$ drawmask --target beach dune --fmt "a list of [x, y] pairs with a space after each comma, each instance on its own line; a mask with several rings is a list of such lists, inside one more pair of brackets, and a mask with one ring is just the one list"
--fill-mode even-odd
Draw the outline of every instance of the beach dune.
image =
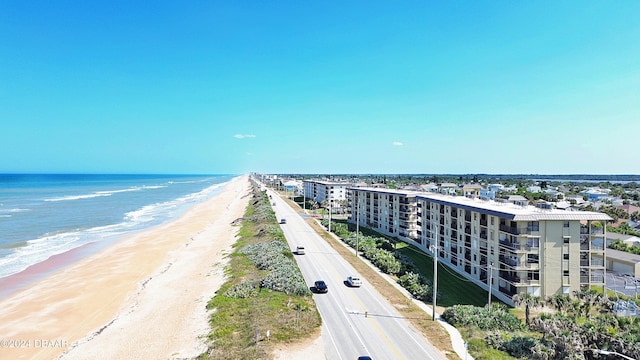
[[208, 333], [208, 316], [205, 305], [224, 281], [225, 256], [231, 249], [237, 230], [231, 223], [242, 216], [249, 200], [249, 183], [247, 175], [232, 180], [211, 200], [195, 206], [173, 222], [125, 238], [99, 252], [70, 265], [1, 300], [0, 307], [0, 359], [152, 359], [193, 357], [207, 349], [202, 338]]

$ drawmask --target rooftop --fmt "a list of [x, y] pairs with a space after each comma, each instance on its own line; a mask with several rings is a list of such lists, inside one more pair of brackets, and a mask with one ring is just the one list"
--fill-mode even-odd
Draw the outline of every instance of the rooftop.
[[514, 204], [509, 202], [498, 202], [491, 200], [485, 200], [474, 198], [470, 198], [459, 196], [450, 196], [435, 194], [422, 194], [418, 197], [426, 200], [449, 205], [454, 204], [459, 208], [471, 210], [482, 210], [487, 213], [504, 218], [510, 219], [514, 221], [529, 221], [552, 220], [611, 220], [613, 219], [604, 213], [581, 211], [572, 211], [556, 209], [543, 209], [530, 205], [523, 206]]
[[491, 200], [483, 200], [476, 198], [470, 198], [462, 196], [454, 196], [431, 193], [391, 189], [361, 188], [349, 188], [347, 189], [375, 193], [379, 193], [404, 196], [407, 197], [417, 197], [417, 200], [422, 199], [429, 201], [447, 205], [454, 205], [459, 208], [488, 213], [492, 215], [516, 221], [566, 220], [602, 220], [606, 221], [613, 219], [604, 213], [583, 211], [574, 211], [555, 209], [542, 209], [531, 205], [523, 206], [507, 202], [498, 202]]
[[640, 255], [638, 255], [608, 248], [606, 250], [606, 256], [609, 258], [628, 262], [633, 263], [640, 263]]

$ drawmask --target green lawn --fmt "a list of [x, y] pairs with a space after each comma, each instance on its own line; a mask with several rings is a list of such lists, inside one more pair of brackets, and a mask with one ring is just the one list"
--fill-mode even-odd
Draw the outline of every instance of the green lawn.
[[[480, 306], [486, 306], [488, 298], [487, 291], [481, 288], [457, 273], [453, 270], [439, 263], [438, 266], [438, 292], [439, 296], [436, 302], [438, 306], [446, 307], [458, 304]], [[428, 279], [433, 279], [433, 262], [432, 258], [415, 247], [402, 242], [397, 243], [397, 251], [411, 258], [414, 263], [424, 277]], [[492, 302], [500, 300], [493, 297]]]

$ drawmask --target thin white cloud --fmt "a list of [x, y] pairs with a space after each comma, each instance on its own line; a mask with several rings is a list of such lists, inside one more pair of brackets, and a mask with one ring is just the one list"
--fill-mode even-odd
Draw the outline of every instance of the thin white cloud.
[[398, 141], [395, 141], [391, 144], [394, 146], [403, 146], [404, 144], [402, 142]]
[[257, 135], [249, 134], [237, 134], [233, 136], [238, 139], [251, 138], [255, 138], [256, 136]]

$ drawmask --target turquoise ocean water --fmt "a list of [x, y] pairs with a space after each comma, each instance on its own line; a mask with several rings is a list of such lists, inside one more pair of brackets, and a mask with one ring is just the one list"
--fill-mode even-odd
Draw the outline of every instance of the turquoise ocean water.
[[54, 255], [63, 253], [86, 244], [97, 243], [106, 246], [124, 235], [143, 230], [175, 219], [187, 209], [216, 195], [225, 183], [232, 179], [234, 175], [89, 175], [55, 174], [0, 174], [0, 278], [15, 274]]

